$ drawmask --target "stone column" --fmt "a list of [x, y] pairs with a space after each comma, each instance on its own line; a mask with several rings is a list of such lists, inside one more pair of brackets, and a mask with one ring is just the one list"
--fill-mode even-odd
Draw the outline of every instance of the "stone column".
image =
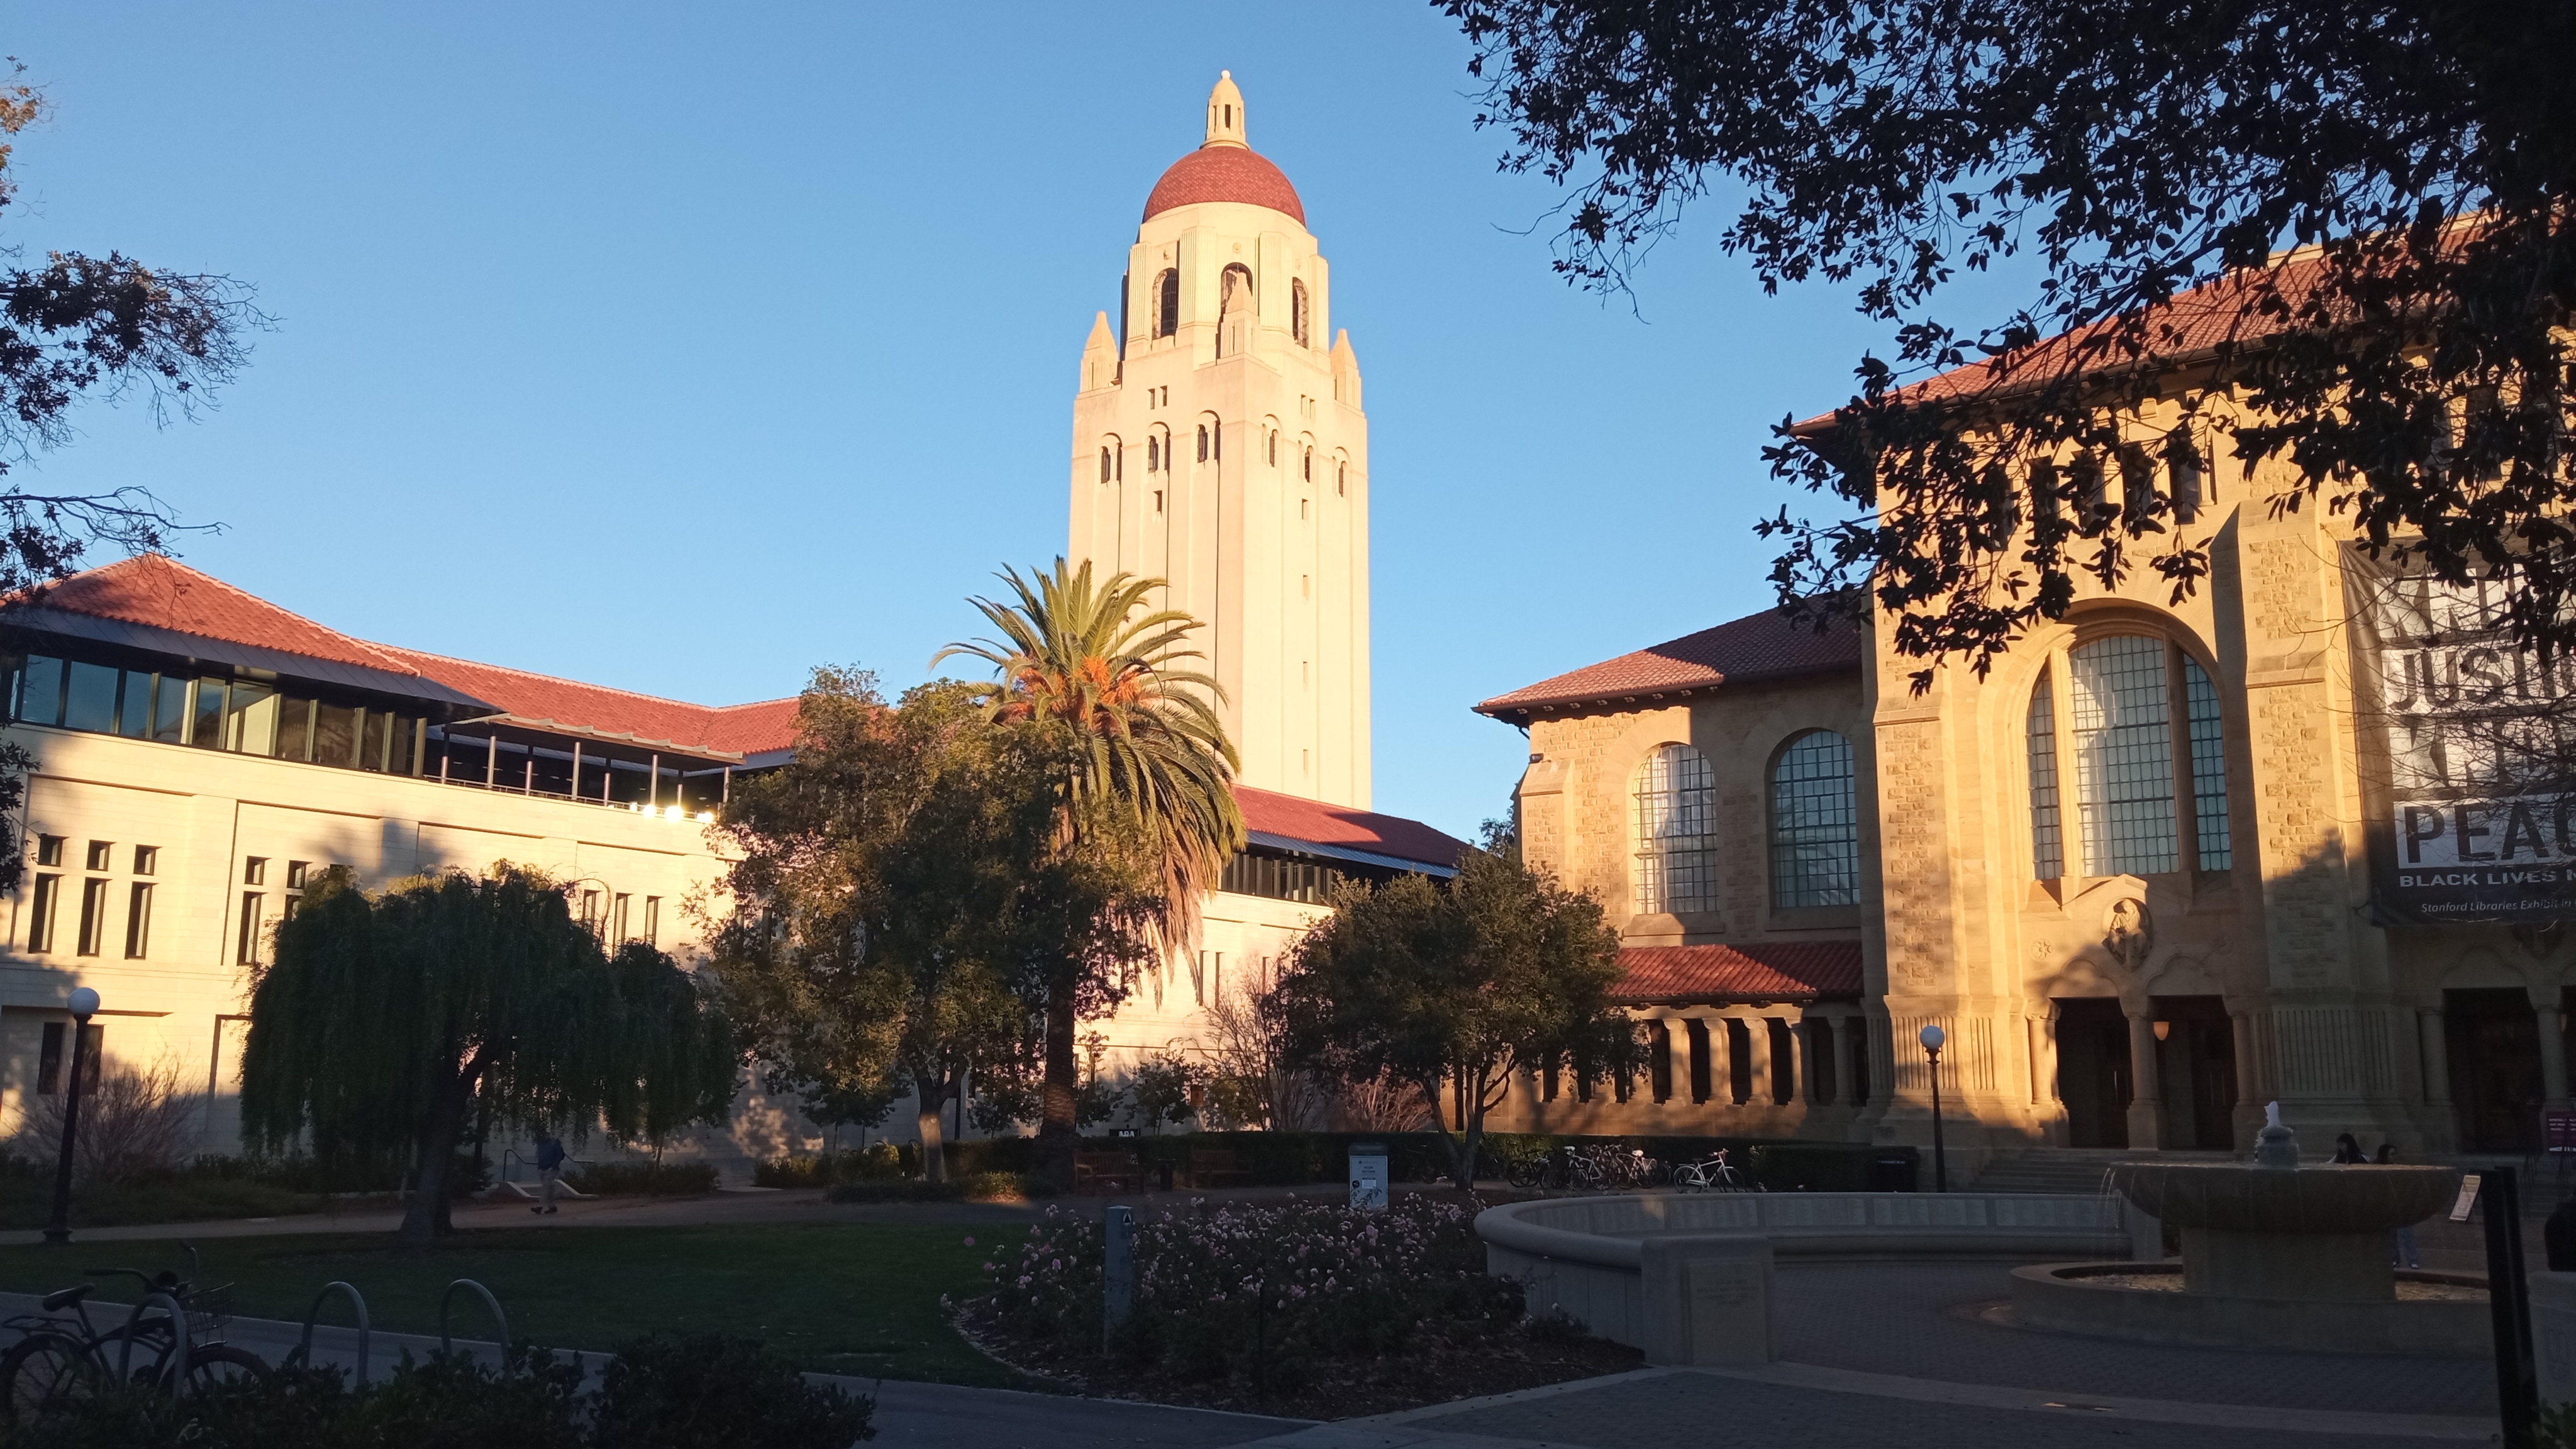
[[1853, 1012], [1842, 1019], [1840, 1026], [1843, 1041], [1841, 1096], [1844, 1102], [1855, 1109], [1865, 1106], [1868, 1098], [1863, 1089], [1868, 1073], [1868, 1016], [1861, 1012]]
[[1750, 1074], [1748, 1106], [1766, 1107], [1776, 1105], [1776, 1081], [1773, 1071], [1769, 1019], [1757, 1016], [1743, 1019], [1747, 1030], [1750, 1065]]
[[2157, 1042], [2153, 1033], [2151, 1016], [2145, 1012], [2127, 1015], [2129, 1044], [2133, 1077], [2133, 1098], [2127, 1114], [2129, 1147], [2143, 1149], [2155, 1149], [2161, 1146], [2161, 1097], [2156, 1055]]
[[2547, 1110], [2567, 1110], [2570, 1104], [2564, 1033], [2559, 1003], [2553, 1002], [2535, 1007], [2538, 1028], [2544, 1105]]
[[2444, 1014], [2439, 1008], [2418, 1011], [2420, 1048], [2424, 1071], [2426, 1100], [2431, 1105], [2448, 1106], [2451, 1101], [2451, 1089], [2448, 1077], [2446, 1032]]

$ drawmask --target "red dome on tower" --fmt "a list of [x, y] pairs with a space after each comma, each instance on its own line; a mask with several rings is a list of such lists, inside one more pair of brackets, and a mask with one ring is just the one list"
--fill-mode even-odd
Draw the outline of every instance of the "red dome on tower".
[[1237, 202], [1267, 207], [1293, 217], [1301, 226], [1306, 222], [1299, 196], [1283, 172], [1271, 161], [1243, 146], [1215, 144], [1205, 146], [1181, 157], [1165, 171], [1148, 196], [1142, 217], [1147, 220], [1170, 209], [1205, 202]]

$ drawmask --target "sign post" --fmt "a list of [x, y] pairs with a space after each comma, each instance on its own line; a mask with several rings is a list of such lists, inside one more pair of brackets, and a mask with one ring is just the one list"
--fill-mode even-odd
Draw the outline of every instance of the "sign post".
[[1383, 1143], [1363, 1142], [1352, 1144], [1348, 1150], [1350, 1206], [1353, 1211], [1382, 1212], [1388, 1208], [1387, 1146]]

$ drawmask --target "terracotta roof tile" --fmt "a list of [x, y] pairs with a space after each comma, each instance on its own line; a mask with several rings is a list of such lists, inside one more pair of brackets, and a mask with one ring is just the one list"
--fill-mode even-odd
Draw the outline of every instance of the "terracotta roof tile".
[[1714, 688], [1721, 685], [1861, 669], [1867, 640], [1857, 628], [1839, 627], [1820, 635], [1809, 627], [1792, 623], [1773, 609], [1758, 613], [1542, 681], [1479, 703], [1474, 710], [1493, 717], [1518, 716], [1546, 707], [1621, 702], [1634, 698]]
[[57, 610], [408, 675], [419, 673], [379, 647], [301, 617], [220, 580], [158, 554], [141, 554], [15, 595], [5, 605]]
[[1252, 150], [1232, 145], [1208, 145], [1184, 155], [1167, 168], [1150, 193], [1143, 212], [1143, 220], [1182, 206], [1210, 202], [1238, 202], [1268, 207], [1305, 223], [1302, 203], [1292, 184], [1276, 165]]
[[403, 661], [420, 673], [492, 704], [511, 716], [681, 747], [744, 754], [787, 748], [794, 739], [795, 698], [726, 707], [710, 707], [392, 646], [374, 646]]
[[1454, 866], [1467, 848], [1466, 843], [1415, 820], [1313, 801], [1289, 795], [1238, 785], [1235, 793], [1248, 830], [1314, 843], [1444, 866]]
[[1623, 974], [1614, 988], [1614, 998], [1627, 1002], [1675, 1004], [1708, 1001], [1800, 1001], [1858, 995], [1862, 987], [1862, 950], [1859, 941], [1799, 941], [1662, 947], [1624, 947], [1619, 954]]

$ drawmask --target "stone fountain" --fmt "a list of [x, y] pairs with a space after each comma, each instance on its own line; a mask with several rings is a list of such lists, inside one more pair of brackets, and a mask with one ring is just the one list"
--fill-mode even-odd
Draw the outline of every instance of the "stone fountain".
[[2297, 1141], [2273, 1103], [2253, 1162], [2129, 1161], [2111, 1166], [2107, 1184], [2136, 1207], [2178, 1230], [2184, 1259], [2177, 1275], [2170, 1263], [2044, 1264], [2015, 1272], [2013, 1315], [2021, 1324], [2157, 1342], [2477, 1356], [2485, 1351], [2487, 1329], [2481, 1279], [2392, 1268], [2391, 1233], [2432, 1216], [2451, 1200], [2459, 1178], [2447, 1167], [2402, 1165], [2299, 1166]]

